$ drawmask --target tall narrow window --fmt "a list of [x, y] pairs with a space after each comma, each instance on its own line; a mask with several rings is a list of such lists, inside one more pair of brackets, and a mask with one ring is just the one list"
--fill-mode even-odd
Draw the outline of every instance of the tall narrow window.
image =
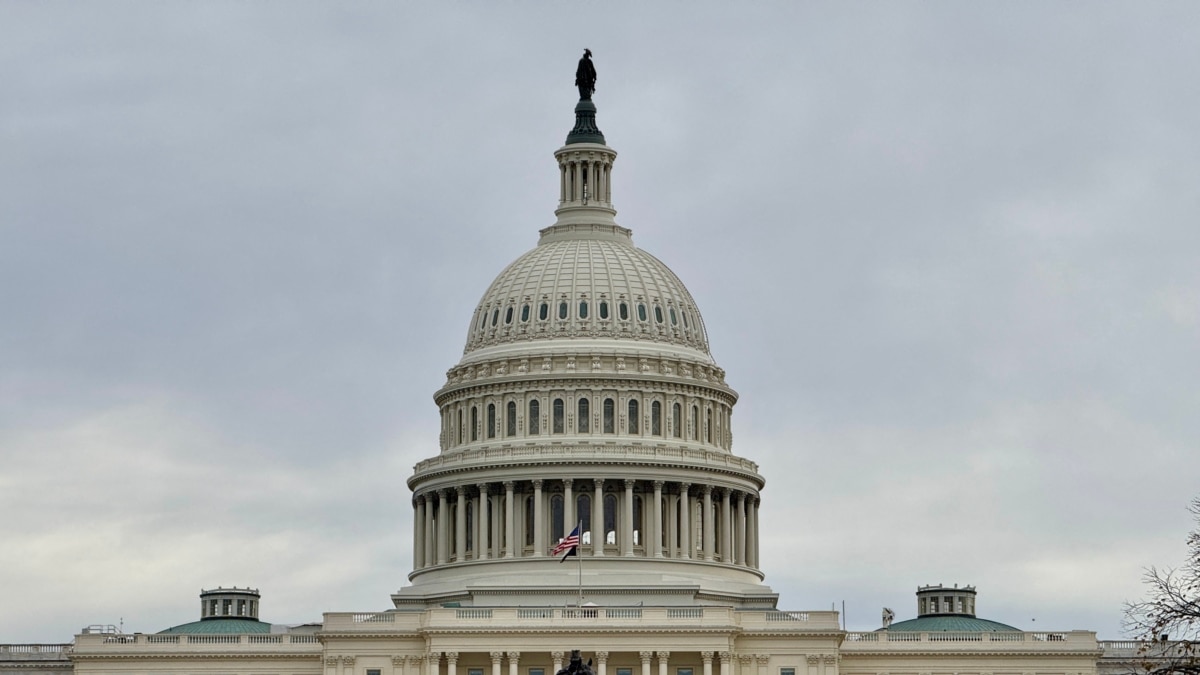
[[713, 426], [712, 413], [711, 409], [705, 408], [705, 436], [704, 441], [709, 443], [713, 442], [714, 437], [713, 434]]
[[495, 327], [497, 324], [499, 316], [499, 308], [496, 308], [493, 312], [491, 323], [491, 327]]
[[660, 401], [653, 401], [651, 405], [651, 427], [650, 431], [652, 436], [662, 436], [662, 431], [661, 423], [662, 417], [662, 407]]
[[646, 306], [642, 303], [638, 303], [637, 307], [638, 319], [644, 323], [647, 319], [647, 315]]
[[589, 406], [589, 402], [587, 398], [580, 398], [577, 405], [577, 433], [588, 433], [590, 430], [589, 420], [590, 416]]
[[517, 404], [511, 401], [507, 403], [506, 410], [506, 436], [511, 437], [516, 435], [517, 431]]
[[528, 496], [524, 501], [524, 531], [524, 542], [526, 546], [532, 546], [534, 542], [535, 529], [534, 516], [534, 501], [532, 496]]
[[609, 317], [609, 307], [608, 302], [602, 300], [599, 304], [599, 318], [606, 321]]
[[629, 320], [629, 313], [628, 306], [625, 302], [621, 302], [618, 306], [618, 315], [621, 321], [625, 321]]
[[672, 405], [672, 418], [673, 436], [677, 438], [682, 438], [683, 436], [681, 409], [681, 405], [677, 402]]
[[561, 434], [565, 432], [564, 415], [564, 403], [562, 399], [555, 399], [552, 406], [553, 420], [552, 432], [556, 434]]
[[539, 306], [539, 320], [544, 321], [548, 319], [548, 311], [549, 313], [548, 303], [542, 302]]
[[603, 504], [604, 511], [603, 513], [605, 537], [603, 543], [610, 544], [616, 544], [616, 497], [611, 494], [604, 495]]
[[698, 407], [694, 405], [691, 408], [689, 424], [689, 437], [693, 440], [698, 440], [700, 431], [699, 426], [699, 420]]
[[628, 404], [628, 434], [639, 434], [639, 407], [637, 399], [631, 399]]
[[495, 404], [489, 403], [487, 407], [487, 438], [495, 438], [497, 431], [497, 427], [496, 408]]
[[466, 442], [466, 431], [465, 426], [464, 411], [460, 408], [458, 411], [458, 440], [460, 444]]
[[591, 522], [591, 498], [589, 494], [583, 493], [576, 496], [576, 517], [582, 523], [581, 534], [581, 544], [586, 544], [590, 543]]
[[669, 310], [669, 314], [672, 326], [677, 325], [678, 321], [677, 320], [677, 316], [675, 308], [671, 307]]
[[470, 500], [466, 504], [466, 541], [465, 543], [467, 551], [474, 551], [474, 542], [473, 537], [475, 529], [474, 522], [474, 505]]
[[579, 319], [588, 319], [588, 303], [585, 301], [581, 301], [579, 305]]
[[643, 527], [643, 519], [642, 498], [639, 496], [635, 496], [633, 502], [633, 515], [632, 519], [633, 529], [633, 544], [636, 546], [644, 543], [640, 534]]
[[530, 307], [528, 303], [524, 303], [522, 307], [521, 312], [521, 317], [520, 319], [523, 323], [528, 321], [530, 317]]
[[612, 398], [606, 398], [603, 403], [603, 433], [608, 434], [615, 433], [615, 404]]
[[511, 305], [506, 309], [505, 316], [505, 324], [511, 324], [513, 319], [514, 313], [514, 309]]
[[532, 399], [528, 405], [528, 411], [527, 428], [530, 435], [540, 435], [540, 402], [536, 399]]
[[657, 323], [661, 324], [664, 322], [662, 309], [661, 306], [656, 304], [654, 308], [655, 319]]
[[568, 303], [565, 301], [561, 301], [559, 305], [558, 313], [558, 317], [561, 321], [567, 319], [568, 313]]
[[478, 409], [476, 406], [472, 406], [471, 411], [471, 441], [478, 441]]
[[559, 542], [564, 536], [564, 503], [562, 495], [556, 494], [551, 497], [550, 505], [551, 519], [551, 541], [555, 543]]

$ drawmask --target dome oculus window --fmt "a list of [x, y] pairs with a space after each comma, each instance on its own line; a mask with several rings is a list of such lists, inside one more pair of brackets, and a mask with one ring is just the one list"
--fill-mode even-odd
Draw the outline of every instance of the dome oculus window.
[[528, 321], [530, 317], [530, 308], [529, 304], [524, 304], [521, 311], [520, 320], [523, 323]]
[[647, 313], [645, 304], [639, 302], [637, 306], [638, 319], [643, 322], [647, 321]]
[[621, 321], [625, 321], [629, 320], [629, 314], [628, 305], [622, 301], [618, 306], [618, 315]]
[[660, 324], [664, 323], [662, 308], [657, 303], [654, 307], [655, 321]]
[[579, 305], [579, 319], [588, 319], [588, 303], [585, 301], [581, 301]]
[[607, 301], [601, 301], [599, 304], [599, 318], [602, 320], [607, 320], [609, 317], [609, 309]]
[[559, 305], [558, 314], [558, 318], [561, 320], [566, 320], [568, 316], [568, 303], [565, 301], [561, 301]]
[[505, 325], [511, 324], [513, 319], [514, 313], [514, 308], [510, 306], [506, 309], [505, 318]]
[[497, 325], [499, 316], [499, 310], [498, 308], [493, 311], [491, 322], [491, 326], [494, 327]]
[[542, 302], [539, 307], [539, 320], [544, 321], [548, 319], [548, 314], [549, 310], [548, 307], [548, 303]]

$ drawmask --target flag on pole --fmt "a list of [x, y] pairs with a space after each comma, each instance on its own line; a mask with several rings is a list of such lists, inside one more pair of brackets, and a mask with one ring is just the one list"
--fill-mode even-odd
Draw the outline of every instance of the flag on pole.
[[569, 535], [561, 540], [552, 550], [552, 555], [558, 555], [563, 554], [560, 562], [564, 562], [566, 558], [577, 554], [576, 550], [580, 542], [580, 527], [576, 526]]

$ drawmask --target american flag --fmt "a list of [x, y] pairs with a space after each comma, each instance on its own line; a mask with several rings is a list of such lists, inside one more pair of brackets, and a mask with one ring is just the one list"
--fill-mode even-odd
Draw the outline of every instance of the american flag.
[[564, 554], [560, 562], [573, 553], [580, 543], [580, 526], [577, 525], [570, 534], [561, 540], [552, 550], [552, 555]]

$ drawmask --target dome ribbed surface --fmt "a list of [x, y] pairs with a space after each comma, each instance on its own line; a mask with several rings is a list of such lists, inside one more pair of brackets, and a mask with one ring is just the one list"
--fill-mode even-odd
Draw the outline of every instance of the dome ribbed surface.
[[893, 632], [1019, 632], [1020, 629], [1001, 623], [969, 616], [955, 615], [942, 615], [940, 616], [926, 616], [894, 623], [888, 629], [879, 629]]
[[270, 633], [271, 624], [252, 619], [236, 618], [202, 620], [179, 625], [163, 630], [158, 634], [249, 634]]
[[503, 270], [484, 294], [473, 317], [464, 353], [495, 345], [507, 343], [578, 338], [616, 338], [687, 346], [709, 356], [708, 341], [701, 316], [692, 297], [678, 277], [657, 258], [633, 246], [626, 229], [624, 237], [590, 238], [544, 241]]

